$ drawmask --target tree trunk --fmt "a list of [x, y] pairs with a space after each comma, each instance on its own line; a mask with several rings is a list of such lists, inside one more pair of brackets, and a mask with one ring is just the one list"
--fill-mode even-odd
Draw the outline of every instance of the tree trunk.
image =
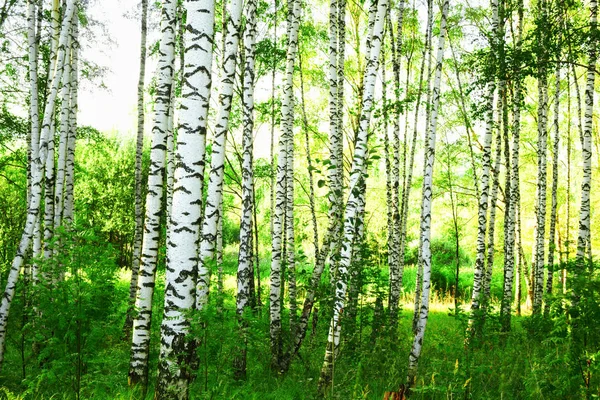
[[40, 217], [40, 207], [42, 192], [43, 169], [48, 152], [48, 143], [50, 139], [50, 125], [54, 114], [55, 104], [64, 65], [68, 38], [72, 23], [74, 11], [76, 7], [73, 0], [69, 0], [66, 5], [60, 34], [56, 65], [61, 72], [54, 75], [51, 82], [49, 94], [46, 102], [41, 130], [38, 157], [32, 160], [31, 173], [31, 191], [25, 225], [17, 251], [10, 268], [5, 289], [0, 304], [0, 368], [4, 357], [6, 330], [11, 302], [14, 296], [20, 270], [31, 241], [35, 225]]
[[[271, 283], [270, 292], [270, 328], [271, 350], [271, 367], [273, 371], [280, 371], [286, 369], [283, 364], [281, 324], [282, 276], [281, 263], [284, 258], [282, 254], [282, 242], [285, 243], [283, 225], [290, 220], [286, 211], [287, 203], [290, 199], [288, 194], [289, 188], [287, 181], [293, 179], [287, 176], [290, 170], [289, 158], [293, 160], [289, 153], [293, 145], [294, 102], [293, 93], [293, 74], [298, 45], [298, 35], [300, 22], [301, 4], [296, 0], [290, 0], [288, 4], [289, 15], [288, 20], [288, 40], [287, 45], [285, 82], [281, 113], [282, 132], [279, 144], [280, 154], [278, 159], [275, 208], [273, 225], [272, 254], [270, 279]], [[293, 252], [293, 248], [287, 250]]]
[[236, 68], [238, 46], [239, 42], [241, 17], [243, 0], [233, 0], [229, 3], [222, 69], [222, 74], [219, 93], [219, 106], [215, 129], [215, 136], [212, 144], [211, 163], [210, 167], [205, 214], [202, 230], [202, 237], [199, 260], [196, 305], [197, 309], [202, 309], [207, 301], [209, 289], [209, 279], [210, 269], [208, 264], [214, 255], [216, 243], [217, 227], [220, 216], [221, 203], [223, 199], [223, 180], [225, 167], [224, 165], [226, 145], [226, 139], [229, 127], [229, 122]]
[[242, 212], [240, 224], [240, 243], [238, 260], [236, 309], [239, 323], [240, 341], [234, 361], [234, 374], [237, 379], [246, 379], [246, 363], [247, 341], [246, 333], [247, 325], [244, 319], [244, 312], [251, 304], [251, 295], [250, 291], [252, 276], [253, 253], [252, 244], [254, 179], [253, 174], [253, 144], [254, 112], [255, 50], [256, 26], [256, 0], [250, 0], [246, 7], [246, 24], [243, 41], [245, 60], [243, 72], [243, 93], [242, 97], [243, 113], [243, 146], [242, 163]]
[[165, 0], [163, 4], [161, 25], [160, 54], [157, 67], [158, 72], [150, 160], [150, 166], [148, 178], [148, 192], [146, 196], [144, 230], [135, 307], [137, 314], [134, 319], [133, 328], [131, 354], [129, 370], [129, 385], [135, 385], [141, 383], [145, 391], [148, 378], [148, 361], [151, 333], [152, 301], [154, 291], [159, 242], [165, 169], [166, 155], [166, 145], [169, 107], [171, 99], [175, 54], [175, 41], [176, 1], [172, 0]]
[[440, 24], [440, 31], [436, 57], [435, 78], [432, 95], [433, 107], [426, 140], [425, 155], [425, 172], [423, 184], [421, 211], [421, 224], [420, 233], [422, 249], [420, 262], [423, 266], [423, 285], [419, 315], [416, 332], [409, 357], [407, 380], [407, 388], [415, 387], [418, 363], [423, 343], [429, 310], [429, 301], [431, 281], [431, 250], [430, 246], [431, 226], [431, 209], [433, 186], [433, 171], [435, 156], [435, 148], [437, 121], [440, 102], [441, 77], [444, 52], [444, 45], [446, 37], [446, 28], [449, 5], [449, 0], [444, 0], [442, 4], [442, 12]]
[[[161, 330], [161, 347], [159, 361], [159, 371], [156, 398], [188, 399], [188, 387], [194, 368], [194, 352], [193, 343], [186, 338], [189, 330], [188, 312], [197, 304], [194, 277], [198, 259], [198, 247], [200, 235], [201, 203], [200, 199], [201, 193], [207, 122], [210, 95], [214, 16], [214, 2], [202, 3], [186, 0], [187, 21], [184, 37], [184, 43], [192, 43], [196, 45], [186, 47], [181, 101], [180, 106], [176, 154], [177, 162], [173, 195], [173, 206], [168, 228], [166, 279], [164, 314]], [[171, 6], [170, 15], [175, 15], [175, 7]]]
[[333, 379], [333, 366], [340, 339], [341, 323], [341, 313], [344, 307], [348, 280], [348, 270], [351, 264], [352, 252], [352, 245], [355, 239], [361, 187], [366, 174], [366, 159], [368, 152], [368, 145], [367, 141], [372, 109], [374, 102], [374, 92], [379, 61], [383, 29], [388, 6], [387, 0], [379, 0], [370, 43], [371, 48], [367, 56], [367, 63], [363, 79], [364, 87], [359, 125], [350, 178], [349, 187], [350, 191], [345, 211], [342, 243], [337, 274], [335, 281], [335, 292], [333, 316], [330, 323], [327, 345], [319, 382], [319, 392], [324, 393], [331, 384]]
[[[510, 330], [511, 307], [515, 265], [515, 224], [518, 236], [517, 249], [517, 286], [516, 290], [517, 306], [517, 312], [520, 316], [521, 308], [521, 294], [522, 266], [524, 261], [521, 255], [521, 226], [520, 211], [519, 164], [520, 142], [520, 113], [522, 105], [522, 96], [520, 70], [521, 64], [515, 57], [512, 72], [514, 77], [513, 112], [513, 118], [512, 133], [513, 137], [512, 156], [510, 163], [511, 168], [509, 192], [505, 194], [509, 197], [505, 218], [505, 250], [503, 293], [501, 302], [500, 317], [503, 331]], [[520, 0], [518, 11], [518, 28], [516, 40], [517, 51], [521, 50], [523, 9], [523, 4]], [[519, 216], [515, 222], [515, 214]]]
[[[425, 124], [427, 130], [429, 127], [431, 112], [431, 84], [430, 84], [432, 72], [432, 38], [434, 13], [432, 0], [428, 0], [428, 29], [426, 35], [426, 41], [424, 51], [424, 60], [427, 59], [427, 67], [425, 115]], [[415, 283], [415, 290], [412, 326], [413, 334], [416, 335], [417, 331], [423, 287], [423, 264], [421, 263], [422, 257], [421, 253], [422, 249], [421, 236], [419, 236], [419, 244], [417, 268]], [[416, 135], [417, 125], [415, 122], [415, 129], [413, 139], [413, 150], [416, 150]], [[408, 208], [406, 208], [406, 213], [404, 214], [405, 222], [408, 217]], [[414, 152], [411, 155], [411, 166], [413, 165], [414, 159]], [[425, 134], [425, 144], [427, 141], [427, 131]], [[410, 184], [407, 184], [407, 190], [410, 190]], [[412, 166], [410, 173], [412, 179]], [[409, 207], [406, 202], [404, 207]], [[424, 174], [426, 167], [424, 163]], [[404, 235], [407, 229], [404, 228]]]
[[[556, 69], [554, 107], [554, 132], [553, 155], [552, 174], [551, 209], [549, 232], [548, 263], [547, 264], [548, 272], [546, 284], [546, 295], [552, 295], [554, 265], [554, 257], [556, 249], [557, 208], [558, 172], [558, 158], [560, 134], [559, 123], [560, 101], [560, 85], [561, 81], [560, 74], [560, 64], [557, 63]], [[546, 303], [543, 313], [548, 314], [550, 305]]]
[[[590, 30], [592, 35], [590, 40], [589, 55], [585, 95], [585, 110], [583, 126], [582, 147], [583, 171], [583, 177], [581, 189], [581, 201], [579, 221], [579, 227], [577, 243], [576, 264], [578, 273], [584, 270], [586, 254], [586, 249], [589, 245], [590, 241], [590, 203], [592, 164], [592, 146], [591, 148], [593, 115], [595, 74], [597, 50], [595, 40], [597, 32], [597, 17], [598, 7], [597, 0], [590, 0]], [[578, 288], [574, 287], [574, 294], [576, 301], [580, 295]]]

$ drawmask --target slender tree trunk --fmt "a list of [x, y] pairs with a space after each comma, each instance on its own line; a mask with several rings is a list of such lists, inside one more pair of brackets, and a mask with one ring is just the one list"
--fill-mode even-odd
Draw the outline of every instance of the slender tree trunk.
[[66, 5], [60, 34], [56, 65], [61, 72], [54, 75], [51, 82], [49, 93], [45, 106], [43, 122], [41, 127], [38, 157], [32, 160], [31, 173], [31, 192], [25, 225], [17, 251], [8, 274], [6, 286], [0, 304], [0, 368], [4, 357], [6, 330], [10, 307], [15, 291], [21, 267], [32, 239], [34, 228], [40, 216], [40, 206], [42, 194], [43, 167], [48, 153], [48, 142], [50, 138], [50, 125], [54, 114], [55, 104], [64, 65], [69, 33], [72, 23], [74, 11], [76, 7], [73, 0], [68, 0]]
[[403, 268], [403, 264], [400, 260], [400, 235], [401, 235], [399, 202], [400, 190], [400, 123], [402, 112], [400, 105], [400, 67], [402, 44], [402, 31], [404, 7], [405, 1], [401, 0], [398, 6], [397, 38], [394, 44], [394, 33], [390, 22], [389, 34], [392, 39], [392, 43], [394, 86], [396, 106], [395, 105], [393, 144], [393, 162], [391, 171], [392, 197], [392, 229], [391, 238], [392, 244], [391, 248], [390, 281], [389, 309], [390, 315], [390, 325], [393, 329], [397, 323], [399, 298], [402, 284]]
[[[424, 54], [427, 59], [426, 99], [425, 108], [425, 124], [427, 130], [429, 127], [431, 116], [431, 87], [432, 63], [432, 39], [434, 11], [433, 10], [433, 0], [428, 0], [428, 25], [429, 29], [427, 33]], [[421, 300], [423, 292], [423, 268], [421, 250], [422, 252], [421, 234], [419, 237], [419, 244], [417, 270], [415, 284], [415, 291], [413, 317], [412, 324], [413, 334], [416, 335], [421, 305]], [[416, 134], [413, 138], [413, 146], [416, 146]], [[427, 141], [427, 131], [425, 134], [425, 144]], [[408, 213], [407, 209], [404, 218], [407, 219]], [[425, 162], [423, 171], [425, 174], [426, 165]], [[414, 162], [414, 153], [411, 156]], [[415, 130], [418, 128], [415, 123]], [[408, 203], [404, 206], [408, 207]]]
[[[188, 388], [194, 368], [194, 345], [186, 336], [189, 330], [187, 314], [197, 303], [195, 298], [197, 294], [194, 279], [195, 271], [198, 264], [198, 247], [200, 236], [201, 204], [200, 200], [202, 183], [207, 123], [211, 83], [211, 72], [214, 26], [214, 2], [203, 3], [187, 0], [184, 5], [187, 15], [184, 43], [195, 43], [185, 48], [185, 60], [177, 139], [177, 162], [173, 195], [173, 206], [170, 220], [168, 224], [168, 235], [164, 316], [161, 328], [161, 348], [159, 360], [159, 371], [156, 398], [187, 399], [189, 395]], [[170, 26], [174, 28], [174, 20]]]
[[[478, 228], [473, 289], [472, 294], [471, 311], [476, 312], [480, 308], [484, 293], [485, 254], [486, 246], [485, 242], [487, 222], [488, 198], [490, 187], [489, 183], [491, 162], [491, 146], [493, 133], [494, 117], [494, 94], [496, 87], [496, 72], [494, 68], [496, 61], [497, 40], [498, 36], [499, 20], [498, 0], [491, 0], [492, 16], [492, 21], [491, 44], [492, 52], [490, 61], [492, 70], [493, 71], [487, 86], [486, 113], [486, 126], [483, 141], [482, 171], [480, 180], [481, 184], [481, 189], [478, 207]], [[471, 325], [473, 320], [471, 319], [469, 325]]]
[[295, 258], [295, 241], [294, 218], [294, 146], [293, 123], [293, 100], [290, 108], [292, 109], [290, 120], [290, 134], [287, 139], [287, 143], [288, 149], [287, 153], [286, 178], [286, 201], [285, 205], [286, 231], [286, 248], [288, 281], [290, 322], [290, 330], [293, 338], [297, 328], [297, 296]]
[[[273, 227], [271, 272], [270, 277], [271, 284], [270, 291], [270, 328], [271, 350], [271, 368], [275, 371], [285, 370], [282, 351], [281, 316], [282, 286], [282, 275], [281, 262], [285, 259], [282, 253], [282, 242], [285, 243], [284, 224], [290, 221], [286, 216], [286, 202], [291, 201], [288, 192], [291, 184], [286, 183], [293, 178], [288, 176], [290, 169], [290, 159], [293, 160], [293, 155], [289, 154], [293, 144], [294, 103], [293, 90], [293, 75], [298, 46], [298, 37], [300, 21], [301, 5], [298, 0], [290, 0], [288, 4], [289, 15], [288, 20], [288, 36], [286, 60], [286, 68], [283, 99], [282, 103], [281, 118], [282, 131], [279, 144], [280, 153], [278, 158], [275, 209]], [[288, 237], [290, 232], [286, 226]], [[293, 248], [287, 250], [293, 252]]]
[[229, 129], [229, 122], [236, 68], [238, 46], [239, 42], [243, 0], [233, 0], [229, 3], [222, 69], [222, 74], [219, 93], [219, 106], [215, 130], [215, 135], [212, 145], [211, 161], [205, 213], [205, 217], [203, 223], [197, 286], [196, 307], [201, 310], [207, 301], [209, 289], [209, 277], [210, 269], [208, 264], [215, 252], [217, 226], [220, 216], [220, 205], [223, 199], [223, 184], [226, 137]]
[[148, 178], [148, 192], [146, 196], [145, 209], [144, 229], [135, 308], [137, 312], [133, 322], [133, 328], [131, 354], [129, 370], [129, 385], [135, 385], [141, 383], [145, 391], [148, 379], [148, 362], [151, 334], [152, 302], [154, 291], [162, 211], [162, 202], [165, 170], [168, 117], [173, 79], [175, 52], [175, 36], [176, 8], [177, 2], [173, 0], [165, 0], [162, 9], [160, 49], [160, 55], [157, 67], [158, 72], [150, 160], [150, 166]]
[[[78, 67], [79, 51], [78, 26], [78, 18], [76, 12], [73, 21], [72, 56], [71, 81], [71, 95], [70, 99], [71, 105], [69, 109], [69, 134], [67, 144], [67, 150], [65, 174], [65, 188], [64, 201], [63, 224], [68, 230], [72, 228], [74, 216], [74, 185], [75, 163], [75, 156], [77, 132], [78, 93]], [[61, 276], [65, 272], [61, 271]]]
[[[559, 123], [560, 101], [560, 86], [561, 82], [560, 73], [560, 64], [557, 63], [556, 69], [554, 107], [554, 122], [553, 126], [554, 130], [553, 156], [552, 173], [551, 210], [549, 232], [548, 262], [547, 264], [548, 272], [546, 284], [546, 294], [552, 295], [554, 264], [554, 256], [556, 249], [556, 237], [557, 215], [558, 168], [558, 158], [560, 134]], [[543, 313], [548, 314], [550, 305], [546, 303]]]
[[137, 126], [136, 147], [135, 170], [135, 222], [130, 286], [129, 293], [129, 303], [124, 326], [125, 339], [129, 339], [133, 323], [133, 316], [137, 287], [143, 232], [143, 223], [142, 174], [142, 162], [144, 130], [144, 95], [146, 51], [147, 20], [148, 0], [142, 0], [140, 55], [140, 63], [137, 90]]
[[246, 363], [247, 341], [246, 332], [247, 324], [244, 320], [244, 312], [251, 304], [251, 297], [250, 288], [253, 278], [251, 273], [253, 260], [252, 235], [253, 225], [252, 221], [254, 188], [253, 165], [254, 92], [255, 68], [255, 61], [254, 56], [256, 32], [256, 0], [250, 0], [246, 6], [246, 24], [243, 41], [245, 60], [243, 72], [243, 93], [242, 97], [243, 113], [243, 133], [242, 190], [242, 213], [240, 225], [240, 242], [238, 262], [236, 308], [239, 323], [240, 335], [240, 341], [234, 361], [234, 374], [237, 379], [246, 379]]
[[[520, 212], [519, 164], [520, 142], [520, 114], [522, 103], [522, 80], [520, 76], [520, 62], [515, 57], [512, 72], [514, 77], [513, 112], [513, 118], [512, 133], [513, 137], [512, 156], [510, 163], [512, 170], [510, 176], [511, 180], [508, 193], [504, 192], [509, 198], [505, 215], [505, 251], [503, 290], [500, 313], [503, 332], [510, 330], [511, 306], [515, 267], [514, 263], [515, 255], [515, 224], [518, 237], [517, 248], [517, 285], [516, 289], [517, 307], [517, 314], [521, 314], [521, 282], [523, 275], [522, 265], [524, 261], [521, 255], [521, 242], [522, 238]], [[520, 0], [518, 11], [518, 24], [516, 42], [517, 52], [521, 49], [523, 11], [523, 4]], [[518, 215], [515, 223], [515, 214]]]
[[[41, 29], [41, 21], [37, 19], [41, 9], [41, 2], [34, 0], [29, 0], [28, 4], [27, 21], [28, 25], [27, 30], [29, 66], [29, 84], [30, 104], [29, 113], [30, 121], [29, 144], [28, 196], [27, 197], [30, 202], [32, 188], [31, 187], [31, 161], [37, 158], [39, 154], [40, 131], [39, 110], [38, 79], [38, 59], [39, 33]], [[31, 272], [33, 284], [36, 284], [38, 279], [38, 266], [34, 264]], [[38, 232], [36, 237], [41, 238], [38, 227]]]
[[[533, 314], [538, 314], [541, 312], [544, 284], [545, 245], [547, 197], [546, 199], [547, 175], [547, 117], [548, 107], [547, 56], [545, 48], [547, 41], [547, 35], [544, 31], [546, 26], [538, 27], [538, 63], [538, 113], [537, 117], [538, 127], [537, 153], [538, 165], [536, 208], [535, 242], [533, 262], [534, 287], [533, 306]], [[539, 0], [538, 5], [541, 16], [540, 20], [545, 24], [546, 12], [546, 4], [545, 0]]]
[[431, 250], [430, 246], [431, 226], [431, 209], [433, 186], [433, 171], [435, 156], [435, 148], [437, 121], [440, 102], [440, 96], [441, 78], [446, 32], [447, 17], [449, 9], [449, 0], [443, 0], [442, 9], [435, 70], [435, 78], [432, 97], [433, 103], [430, 123], [426, 140], [425, 155], [425, 172], [423, 184], [421, 211], [421, 224], [420, 233], [422, 249], [421, 254], [421, 263], [423, 267], [423, 286], [419, 315], [416, 332], [409, 357], [408, 371], [406, 383], [409, 389], [415, 386], [416, 380], [418, 363], [423, 343], [429, 310], [429, 301], [431, 281]]
[[[418, 127], [418, 119], [423, 90], [423, 83], [426, 63], [431, 49], [432, 31], [433, 19], [432, 2], [428, 2], [428, 17], [425, 38], [425, 46], [422, 53], [422, 59], [419, 71], [419, 79], [415, 109], [412, 141], [410, 155], [407, 169], [405, 185], [403, 185], [402, 200], [400, 208], [400, 248], [399, 253], [400, 269], [402, 272], [404, 268], [406, 244], [408, 215], [408, 208], [412, 183], [417, 141]], [[420, 269], [418, 269], [417, 274], [418, 275], [415, 293], [415, 302], [418, 302], [420, 287]], [[413, 318], [413, 332], [416, 325], [415, 320], [417, 319]], [[426, 79], [429, 81], [429, 72]], [[415, 310], [417, 309], [416, 303]]]
[[[495, 157], [494, 167], [492, 173], [492, 184], [489, 208], [490, 206], [487, 237], [487, 253], [486, 262], [482, 285], [483, 287], [483, 301], [479, 304], [485, 310], [490, 300], [490, 287], [493, 269], [495, 248], [494, 249], [495, 235], [495, 228], [498, 193], [500, 185], [499, 179], [502, 157], [502, 127], [500, 121], [497, 125]], [[502, 115], [504, 106], [502, 98], [504, 94], [503, 89], [499, 91], [498, 112], [499, 117]]]
[[380, 0], [377, 7], [377, 11], [370, 40], [370, 50], [367, 55], [367, 63], [363, 78], [364, 86], [357, 138], [351, 170], [349, 187], [350, 191], [345, 211], [342, 243], [337, 274], [335, 281], [335, 292], [333, 316], [330, 323], [328, 338], [324, 361], [319, 382], [319, 392], [324, 393], [331, 384], [333, 379], [333, 367], [340, 340], [341, 322], [341, 313], [344, 307], [348, 280], [348, 270], [352, 261], [352, 247], [355, 237], [359, 207], [359, 200], [361, 193], [362, 182], [366, 177], [366, 159], [368, 152], [368, 134], [372, 110], [374, 102], [374, 92], [382, 40], [383, 29], [388, 6], [387, 0]]
[[[284, 359], [283, 370], [287, 370], [294, 356], [298, 353], [305, 337], [314, 303], [316, 294], [328, 255], [331, 255], [331, 267], [332, 275], [338, 260], [336, 252], [339, 248], [339, 239], [341, 235], [341, 219], [343, 195], [343, 136], [342, 132], [343, 124], [344, 55], [345, 39], [345, 18], [346, 4], [345, 0], [340, 0], [330, 4], [334, 10], [330, 12], [330, 25], [337, 22], [337, 40], [334, 47], [330, 47], [330, 51], [337, 51], [336, 72], [330, 71], [330, 77], [334, 74], [338, 78], [334, 81], [330, 79], [330, 86], [335, 85], [337, 89], [337, 96], [330, 95], [330, 165], [328, 169], [329, 191], [328, 197], [330, 204], [328, 212], [329, 225], [320, 250], [318, 246], [318, 231], [315, 229], [315, 266], [308, 286], [296, 331], [290, 350]], [[313, 214], [313, 223], [316, 228], [316, 215]], [[314, 324], [316, 316], [312, 319]], [[335, 22], [331, 18], [336, 18]]]
[[[592, 133], [595, 74], [597, 51], [596, 42], [598, 5], [596, 0], [590, 0], [590, 30], [592, 35], [590, 40], [588, 65], [585, 95], [585, 110], [583, 126], [582, 144], [583, 176], [581, 191], [581, 201], [579, 221], [579, 229], [577, 243], [576, 263], [578, 274], [584, 270], [586, 254], [586, 248], [590, 247], [590, 202], [592, 166], [592, 145], [591, 147]], [[580, 295], [578, 288], [574, 287], [574, 295], [576, 302]]]

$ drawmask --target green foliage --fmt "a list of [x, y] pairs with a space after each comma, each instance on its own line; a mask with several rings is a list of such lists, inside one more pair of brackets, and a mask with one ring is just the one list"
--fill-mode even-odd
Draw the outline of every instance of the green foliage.
[[23, 294], [15, 299], [9, 340], [19, 344], [20, 361], [8, 356], [5, 367], [11, 374], [11, 381], [29, 395], [39, 398], [48, 393], [61, 393], [68, 397], [88, 398], [103, 391], [113, 390], [114, 382], [105, 380], [127, 360], [118, 360], [125, 354], [114, 351], [114, 345], [119, 343], [121, 314], [117, 313], [126, 292], [117, 288], [117, 255], [113, 248], [92, 230], [75, 227], [72, 232], [61, 231], [55, 235], [52, 247], [56, 255], [49, 259], [34, 260], [38, 266], [39, 282], [35, 283], [26, 274], [20, 283], [17, 291]]
[[[88, 229], [94, 229], [118, 250], [120, 266], [131, 266], [131, 243], [135, 223], [134, 218], [134, 178], [135, 148], [132, 142], [124, 143], [114, 138], [106, 137], [98, 137], [90, 130], [93, 139], [80, 143], [76, 158], [75, 194], [77, 215], [80, 224]], [[148, 153], [144, 152], [142, 181], [147, 180]], [[144, 192], [141, 198], [145, 198]]]
[[[456, 265], [455, 254], [455, 245], [451, 238], [445, 239], [434, 239], [431, 242], [432, 266], [431, 282], [436, 291], [446, 294], [453, 293], [453, 288], [455, 284], [455, 269]], [[472, 275], [461, 274], [459, 282], [458, 294], [461, 298], [472, 289]], [[406, 265], [418, 265], [418, 247], [408, 247], [405, 258]], [[468, 254], [462, 248], [460, 251], [460, 262], [461, 268], [466, 267], [472, 267], [472, 262]], [[405, 291], [414, 291], [414, 281], [405, 276]]]

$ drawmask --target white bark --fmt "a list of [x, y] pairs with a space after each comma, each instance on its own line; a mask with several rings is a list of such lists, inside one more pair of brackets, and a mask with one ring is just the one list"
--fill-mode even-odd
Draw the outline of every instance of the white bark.
[[154, 292], [155, 278], [160, 232], [160, 219], [162, 212], [162, 203], [166, 150], [166, 135], [175, 57], [174, 46], [175, 38], [176, 0], [165, 0], [162, 7], [161, 34], [157, 72], [157, 81], [149, 172], [148, 179], [148, 192], [146, 198], [145, 223], [138, 280], [137, 296], [135, 306], [137, 313], [134, 319], [129, 374], [129, 385], [140, 383], [145, 387], [148, 379], [148, 362], [151, 333], [152, 301]]
[[365, 179], [368, 148], [367, 140], [370, 127], [370, 122], [374, 101], [374, 94], [382, 40], [383, 29], [388, 6], [387, 0], [380, 0], [378, 4], [369, 45], [370, 50], [367, 55], [367, 63], [364, 74], [364, 86], [359, 126], [350, 176], [349, 189], [349, 195], [344, 216], [343, 236], [338, 268], [334, 286], [335, 294], [333, 315], [330, 324], [324, 362], [321, 371], [319, 386], [322, 391], [329, 386], [333, 377], [333, 365], [340, 341], [341, 323], [341, 314], [344, 307], [348, 282], [348, 273], [352, 260], [352, 249], [356, 234], [357, 214], [359, 210], [359, 204], [361, 181]]
[[256, 32], [256, 0], [250, 0], [246, 7], [246, 24], [243, 41], [245, 60], [243, 71], [243, 93], [242, 97], [243, 109], [243, 133], [242, 186], [242, 212], [240, 224], [240, 243], [238, 260], [236, 309], [240, 323], [241, 335], [240, 351], [234, 361], [235, 372], [238, 379], [246, 376], [246, 343], [245, 328], [247, 324], [242, 320], [245, 309], [251, 305], [251, 289], [253, 276], [252, 272], [253, 254], [252, 247], [254, 195], [253, 156], [254, 100], [255, 60], [254, 56]]
[[215, 130], [215, 135], [212, 145], [211, 161], [204, 221], [203, 220], [200, 260], [198, 268], [198, 276], [196, 305], [198, 309], [202, 309], [208, 298], [210, 269], [208, 263], [210, 259], [214, 256], [217, 232], [217, 226], [220, 216], [220, 207], [223, 197], [223, 183], [226, 139], [229, 127], [229, 121], [236, 68], [237, 55], [239, 42], [242, 7], [243, 0], [231, 0], [229, 6], [223, 58], [222, 73], [219, 95], [219, 106]]
[[200, 236], [201, 202], [200, 200], [206, 136], [206, 127], [210, 94], [214, 15], [214, 2], [201, 2], [186, 0], [185, 5], [187, 13], [187, 23], [184, 35], [184, 43], [189, 44], [185, 51], [184, 79], [179, 116], [176, 156], [177, 160], [171, 215], [168, 225], [167, 264], [164, 316], [161, 328], [161, 345], [157, 391], [157, 398], [185, 399], [189, 396], [188, 385], [192, 374], [190, 363], [193, 351], [192, 345], [185, 337], [189, 329], [189, 322], [186, 317], [186, 313], [195, 306], [196, 287], [194, 280], [194, 272], [198, 262], [198, 243]]
[[298, 45], [298, 35], [300, 22], [301, 4], [299, 0], [290, 0], [288, 7], [292, 11], [288, 17], [288, 42], [286, 58], [286, 68], [282, 106], [281, 110], [282, 116], [281, 122], [282, 130], [279, 145], [279, 154], [277, 172], [275, 206], [275, 213], [273, 217], [273, 232], [272, 247], [270, 299], [270, 328], [271, 350], [272, 355], [271, 366], [275, 371], [283, 368], [282, 361], [281, 312], [281, 272], [283, 227], [286, 214], [287, 187], [288, 161], [288, 153], [293, 142], [294, 103], [293, 94], [293, 74]]
[[[39, 217], [42, 189], [43, 169], [48, 152], [48, 143], [50, 136], [50, 126], [54, 111], [56, 99], [62, 74], [55, 74], [52, 79], [45, 107], [41, 130], [38, 157], [32, 159], [31, 196], [28, 206], [27, 216], [22, 236], [8, 275], [6, 287], [0, 305], [0, 367], [3, 360], [5, 347], [6, 331], [10, 307], [14, 294], [20, 270], [27, 250], [31, 242], [34, 228]], [[60, 35], [56, 65], [62, 70], [65, 60], [65, 53], [75, 5], [73, 0], [69, 0], [66, 5]]]
[[137, 124], [136, 145], [135, 168], [135, 186], [134, 190], [135, 202], [135, 223], [132, 254], [131, 277], [129, 295], [129, 303], [124, 330], [128, 336], [131, 332], [133, 321], [133, 314], [137, 289], [143, 233], [143, 224], [144, 220], [142, 190], [143, 186], [142, 177], [142, 167], [143, 145], [145, 120], [144, 97], [146, 52], [147, 20], [148, 0], [142, 0], [141, 5], [142, 9], [141, 20], [140, 61], [137, 89]]
[[422, 246], [421, 257], [421, 262], [423, 266], [423, 287], [417, 328], [409, 358], [407, 381], [410, 388], [416, 383], [417, 366], [423, 343], [429, 308], [429, 301], [431, 281], [431, 250], [430, 246], [431, 226], [431, 209], [433, 185], [433, 169], [435, 157], [435, 148], [437, 121], [440, 102], [440, 94], [441, 78], [446, 30], [447, 17], [449, 6], [449, 0], [444, 0], [442, 7], [442, 14], [440, 24], [440, 33], [436, 59], [435, 78], [432, 97], [432, 113], [426, 142], [425, 157], [425, 173], [424, 178], [421, 211], [421, 242]]
[[72, 51], [71, 86], [70, 99], [71, 105], [69, 109], [69, 133], [67, 143], [67, 147], [65, 179], [64, 209], [63, 214], [63, 224], [67, 227], [71, 227], [74, 215], [74, 173], [75, 151], [77, 128], [78, 92], [78, 53], [79, 49], [78, 34], [78, 22], [77, 17], [74, 17], [73, 26]]
[[[583, 177], [581, 191], [581, 199], [576, 257], [578, 270], [583, 270], [586, 256], [586, 249], [589, 245], [590, 239], [590, 201], [592, 166], [592, 131], [594, 99], [595, 70], [596, 66], [597, 49], [595, 40], [591, 38], [590, 43], [585, 95], [585, 109], [583, 127], [582, 148], [583, 170]], [[597, 17], [598, 7], [597, 0], [590, 0], [590, 29], [593, 34], [597, 34]], [[579, 292], [574, 294], [578, 296]]]

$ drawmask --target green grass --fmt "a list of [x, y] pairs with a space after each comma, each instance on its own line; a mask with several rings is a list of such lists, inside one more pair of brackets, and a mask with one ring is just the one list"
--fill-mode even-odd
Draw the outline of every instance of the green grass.
[[[432, 303], [413, 399], [579, 399], [582, 393], [568, 389], [582, 385], [568, 361], [569, 343], [550, 325], [544, 329], [534, 326], [529, 317], [513, 317], [512, 332], [502, 335], [495, 314], [488, 317], [484, 331], [465, 346], [466, 316], [452, 314], [453, 301], [448, 292], [440, 291], [432, 296]], [[207, 323], [207, 330], [201, 330], [201, 345], [197, 350], [200, 363], [197, 375], [190, 388], [192, 399], [317, 399], [317, 383], [323, 358], [329, 324], [331, 305], [325, 300], [318, 303], [319, 319], [315, 333], [310, 328], [299, 355], [286, 375], [273, 374], [269, 368], [270, 355], [268, 309], [265, 305], [261, 312], [249, 317], [247, 379], [241, 382], [234, 380], [231, 364], [239, 342], [233, 294], [235, 282], [235, 257], [229, 253], [224, 264], [226, 293], [223, 315], [216, 315], [214, 295], [203, 318]], [[412, 342], [412, 293], [406, 292], [397, 331], [385, 330], [377, 337], [372, 336], [373, 296], [372, 292], [363, 297], [355, 332], [344, 331], [339, 356], [336, 360], [333, 385], [327, 397], [334, 399], [382, 399], [385, 391], [396, 390], [405, 380], [409, 352]], [[127, 387], [127, 373], [129, 358], [129, 342], [123, 341], [120, 334], [127, 303], [128, 286], [127, 275], [116, 280], [114, 290], [119, 301], [113, 305], [109, 319], [96, 328], [91, 328], [85, 349], [85, 369], [82, 378], [81, 399], [140, 399], [140, 393]], [[31, 334], [27, 327], [21, 328], [22, 305], [16, 300], [11, 316], [6, 360], [0, 375], [0, 399], [73, 399], [74, 368], [67, 364], [41, 363], [34, 357], [27, 338], [25, 349], [25, 376], [23, 380], [20, 344], [21, 332]], [[158, 352], [160, 320], [163, 303], [164, 272], [159, 272], [154, 303], [153, 335], [150, 358], [151, 372], [148, 399], [153, 397]], [[263, 305], [268, 297], [268, 260], [262, 260]], [[414, 268], [408, 268], [404, 276], [407, 282], [414, 280]], [[289, 316], [284, 315], [284, 332], [289, 332]], [[461, 277], [461, 281], [468, 282], [469, 276]], [[384, 277], [387, 271], [381, 270], [380, 275]]]

